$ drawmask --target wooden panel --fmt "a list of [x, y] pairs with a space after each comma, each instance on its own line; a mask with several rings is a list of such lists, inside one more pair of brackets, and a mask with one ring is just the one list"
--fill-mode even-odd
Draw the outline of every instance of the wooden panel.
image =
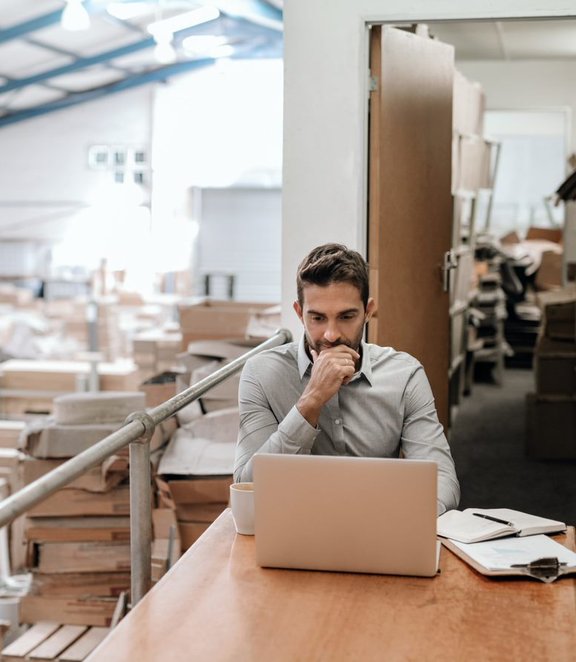
[[[495, 580], [481, 575], [444, 548], [441, 553], [441, 573], [432, 579], [343, 573], [264, 569], [256, 567], [254, 537], [237, 535], [228, 509], [111, 633], [90, 657], [90, 662], [124, 662], [128, 660], [169, 660], [175, 662], [194, 660], [273, 660], [277, 662], [300, 660], [466, 660], [472, 662], [490, 660], [573, 660], [576, 647], [576, 581], [568, 576], [548, 585], [531, 579]], [[570, 545], [574, 543], [572, 529]]]
[[23, 658], [31, 651], [39, 645], [46, 639], [59, 629], [60, 625], [56, 623], [42, 621], [35, 624], [19, 638], [2, 650], [2, 661], [11, 658]]
[[92, 627], [84, 634], [71, 646], [63, 653], [59, 657], [60, 662], [80, 662], [86, 658], [105, 638], [108, 634], [110, 630], [108, 628]]
[[371, 94], [370, 134], [369, 257], [379, 313], [369, 332], [370, 341], [409, 352], [423, 363], [432, 386], [440, 420], [447, 427], [448, 420], [449, 323], [448, 294], [443, 291], [441, 269], [444, 253], [451, 248], [452, 209], [451, 182], [453, 47], [394, 28], [376, 28], [372, 32], [371, 72], [378, 79], [378, 89]]
[[71, 625], [65, 625], [43, 642], [29, 654], [29, 659], [40, 660], [51, 660], [55, 658], [81, 636], [87, 629], [85, 626]]

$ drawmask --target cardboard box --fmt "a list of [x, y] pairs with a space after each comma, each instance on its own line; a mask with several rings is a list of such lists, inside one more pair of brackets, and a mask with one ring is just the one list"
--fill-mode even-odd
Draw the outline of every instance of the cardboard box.
[[543, 252], [541, 256], [541, 262], [536, 273], [535, 281], [538, 289], [545, 290], [552, 290], [561, 288], [563, 284], [563, 254], [559, 252], [549, 250]]
[[21, 448], [21, 436], [26, 427], [26, 423], [22, 421], [8, 420], [0, 420], [0, 448], [10, 448], [14, 449]]
[[220, 503], [198, 504], [177, 504], [175, 509], [176, 517], [179, 522], [198, 523], [212, 523], [228, 506], [228, 501]]
[[[90, 367], [89, 362], [77, 361], [10, 359], [0, 364], [0, 388], [7, 389], [51, 392], [52, 397], [62, 393], [77, 392], [79, 383], [88, 378]], [[112, 363], [103, 362], [98, 365], [98, 372], [100, 383], [100, 389], [104, 391], [136, 391], [138, 383], [136, 366], [131, 361], [119, 361]]]
[[88, 517], [28, 517], [25, 521], [24, 537], [27, 541], [34, 542], [128, 542], [130, 538], [130, 517], [113, 516], [107, 517], [92, 516]]
[[[202, 429], [193, 429], [197, 422], [190, 423], [188, 426], [179, 428], [172, 437], [160, 461], [157, 472], [162, 475], [202, 476], [223, 475], [232, 474], [234, 465], [235, 444], [238, 427], [236, 422], [239, 413], [235, 410], [223, 410], [226, 416], [222, 423], [221, 439], [215, 438], [217, 436], [201, 435]], [[208, 416], [214, 416], [223, 412], [214, 412], [198, 419], [198, 423]], [[232, 427], [232, 433], [228, 432], [232, 439], [224, 437], [227, 427]]]
[[544, 240], [556, 243], [562, 243], [563, 231], [559, 228], [551, 228], [530, 226], [526, 234], [526, 240]]
[[59, 490], [29, 510], [27, 514], [31, 517], [71, 517], [87, 515], [101, 516], [116, 515], [129, 515], [130, 511], [129, 486], [120, 486], [108, 492], [102, 493], [95, 493], [77, 489], [63, 489]]
[[189, 343], [197, 340], [214, 339], [226, 339], [245, 336], [248, 323], [253, 311], [269, 307], [271, 303], [261, 303], [226, 301], [205, 300], [200, 302], [190, 303], [181, 303], [178, 308], [182, 338], [182, 349], [186, 349]]
[[537, 395], [557, 395], [576, 396], [576, 343], [570, 342], [555, 341], [543, 336], [539, 340], [535, 353], [534, 362], [536, 385]]
[[42, 459], [53, 458], [70, 458], [89, 448], [120, 428], [123, 424], [68, 425], [64, 426], [53, 423], [48, 423], [43, 427], [35, 427], [28, 430], [25, 443], [26, 451], [33, 457]]
[[190, 478], [174, 479], [162, 478], [157, 475], [155, 479], [159, 490], [159, 495], [162, 502], [166, 507], [176, 510], [176, 506], [192, 504], [215, 504], [227, 503], [229, 498], [229, 487], [233, 482], [233, 478], [230, 474], [225, 476], [209, 476]]
[[[81, 489], [93, 492], [107, 492], [129, 477], [128, 457], [112, 456], [99, 465], [89, 470], [69, 484], [63, 489]], [[29, 457], [21, 461], [20, 470], [23, 484], [27, 485], [63, 464], [67, 460], [49, 459], [36, 459]]]
[[565, 341], [576, 342], [576, 287], [572, 286], [560, 290], [545, 292], [539, 292], [537, 296], [537, 302], [543, 312], [543, 320], [544, 334], [551, 339]]
[[116, 598], [99, 598], [49, 597], [33, 595], [22, 596], [20, 604], [20, 614], [19, 619], [21, 623], [36, 623], [40, 621], [49, 621], [61, 624], [103, 626], [110, 626], [117, 602]]
[[249, 319], [246, 331], [247, 337], [256, 338], [262, 340], [271, 336], [281, 327], [281, 305], [277, 304], [260, 310], [253, 311]]
[[123, 542], [49, 542], [37, 544], [37, 572], [54, 574], [63, 573], [87, 573], [130, 571], [130, 544]]
[[166, 371], [156, 374], [142, 383], [139, 388], [145, 393], [146, 407], [150, 408], [158, 406], [175, 396], [177, 392], [176, 380], [178, 375], [182, 375], [184, 371]]
[[179, 527], [181, 542], [183, 551], [187, 550], [208, 528], [211, 524], [206, 523], [179, 522]]
[[2, 397], [0, 397], [0, 415], [5, 416], [15, 416], [20, 417], [32, 415], [48, 415], [52, 412], [54, 395], [42, 396], [34, 395], [32, 390], [28, 396], [25, 391], [12, 391], [8, 390], [3, 392]]
[[168, 568], [172, 566], [177, 561], [181, 554], [181, 544], [177, 520], [174, 511], [165, 507], [164, 509], [154, 509], [152, 514], [153, 520], [153, 528], [154, 538], [152, 548], [152, 580], [157, 581], [164, 575]]
[[546, 396], [544, 397], [533, 394], [527, 394], [526, 398], [527, 412], [527, 423], [526, 452], [527, 456], [537, 459], [559, 459], [572, 460], [576, 459], [576, 398]]
[[124, 591], [130, 591], [130, 572], [93, 572], [83, 573], [62, 573], [54, 574], [34, 573], [31, 594], [47, 597], [72, 597], [85, 598], [90, 596], [103, 597], [117, 597]]
[[[124, 423], [112, 424], [65, 426], [49, 423], [42, 427], [38, 426], [29, 430], [26, 436], [25, 447], [27, 452], [34, 457], [40, 459], [49, 459], [70, 458], [88, 449], [122, 427]], [[157, 426], [150, 441], [150, 451], [156, 450], [163, 446], [170, 437], [177, 424], [169, 419]], [[117, 452], [117, 456], [124, 457], [129, 454], [129, 444]]]

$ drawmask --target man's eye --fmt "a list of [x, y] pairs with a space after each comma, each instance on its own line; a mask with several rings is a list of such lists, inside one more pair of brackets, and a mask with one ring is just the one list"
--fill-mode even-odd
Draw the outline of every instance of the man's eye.
[[340, 318], [343, 320], [351, 320], [355, 318], [357, 316], [354, 314], [346, 314], [348, 315], [344, 315]]

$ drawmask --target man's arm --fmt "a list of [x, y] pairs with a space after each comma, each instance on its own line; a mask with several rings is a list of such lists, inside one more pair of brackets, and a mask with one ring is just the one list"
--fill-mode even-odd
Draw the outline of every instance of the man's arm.
[[438, 419], [433, 395], [423, 367], [419, 366], [410, 378], [405, 391], [405, 406], [404, 421], [401, 439], [401, 447], [405, 457], [409, 458], [435, 461], [438, 466], [438, 514], [457, 507], [460, 499], [460, 488], [449, 446], [442, 427]]
[[[273, 411], [261, 381], [256, 374], [253, 363], [249, 361], [245, 366], [240, 379], [239, 396], [240, 426], [235, 456], [234, 477], [236, 482], [252, 480], [252, 457], [256, 452], [269, 453], [309, 453], [319, 431], [302, 416], [295, 405], [286, 404], [284, 417], [279, 420], [281, 413]], [[299, 394], [293, 395], [287, 393], [286, 400], [292, 398], [295, 403]], [[274, 379], [281, 379], [276, 374]]]
[[360, 355], [353, 349], [345, 345], [339, 345], [325, 350], [318, 354], [315, 350], [311, 350], [313, 362], [311, 377], [309, 382], [297, 403], [297, 408], [305, 419], [313, 426], [317, 426], [322, 408], [354, 374], [356, 361], [360, 360]]
[[[355, 362], [359, 357], [358, 353], [346, 346], [340, 345], [318, 353], [311, 351], [314, 362], [309, 381], [301, 394], [286, 392], [284, 407], [285, 415], [281, 420], [270, 404], [270, 394], [266, 394], [261, 377], [257, 373], [258, 360], [248, 361], [242, 373], [239, 389], [240, 427], [236, 451], [234, 477], [236, 481], [252, 481], [252, 456], [256, 453], [309, 453], [319, 432], [317, 425], [322, 408], [339, 389], [355, 372]], [[287, 376], [280, 373], [274, 376], [281, 383]], [[274, 389], [279, 391], [282, 387], [275, 384]]]

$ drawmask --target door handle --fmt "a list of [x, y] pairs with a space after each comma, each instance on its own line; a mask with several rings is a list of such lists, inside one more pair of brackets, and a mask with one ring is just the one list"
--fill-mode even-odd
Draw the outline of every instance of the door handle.
[[458, 258], [454, 250], [450, 249], [444, 253], [443, 262], [441, 269], [443, 278], [443, 291], [448, 293], [450, 285], [450, 271], [456, 268], [458, 264]]

